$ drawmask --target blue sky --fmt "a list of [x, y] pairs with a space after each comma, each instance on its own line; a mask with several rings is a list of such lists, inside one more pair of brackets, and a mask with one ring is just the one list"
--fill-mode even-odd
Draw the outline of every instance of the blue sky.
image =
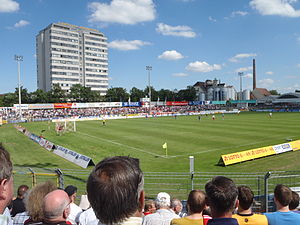
[[257, 86], [269, 89], [275, 89], [282, 93], [293, 92], [300, 87], [300, 2], [296, 0], [101, 0], [95, 1], [73, 0], [0, 0], [0, 93], [13, 92], [17, 85], [17, 64], [14, 58], [15, 54], [21, 55], [25, 58], [21, 64], [21, 84], [30, 91], [36, 91], [36, 74], [35, 37], [39, 31], [54, 22], [63, 22], [98, 29], [108, 37], [109, 49], [109, 87], [124, 87], [128, 90], [135, 86], [144, 89], [148, 83], [146, 65], [152, 66], [151, 77], [151, 83], [155, 89], [182, 89], [199, 81], [216, 78], [229, 85], [233, 85], [239, 90], [239, 81], [238, 72], [244, 72], [243, 88], [252, 89], [252, 58], [256, 59]]

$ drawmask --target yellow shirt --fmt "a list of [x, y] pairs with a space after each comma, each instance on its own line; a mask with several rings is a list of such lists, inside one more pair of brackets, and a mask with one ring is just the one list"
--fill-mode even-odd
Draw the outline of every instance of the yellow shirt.
[[257, 214], [247, 214], [243, 215], [239, 214], [234, 214], [232, 217], [237, 219], [239, 224], [240, 225], [268, 225], [268, 221], [265, 215]]
[[182, 218], [174, 219], [171, 221], [171, 225], [203, 225], [203, 218], [201, 219], [190, 219], [186, 217], [184, 217]]

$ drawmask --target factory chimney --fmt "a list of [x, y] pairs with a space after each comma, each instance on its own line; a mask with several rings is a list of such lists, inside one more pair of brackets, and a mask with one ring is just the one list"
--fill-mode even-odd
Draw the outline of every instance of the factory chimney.
[[253, 90], [256, 89], [256, 70], [255, 59], [253, 59]]

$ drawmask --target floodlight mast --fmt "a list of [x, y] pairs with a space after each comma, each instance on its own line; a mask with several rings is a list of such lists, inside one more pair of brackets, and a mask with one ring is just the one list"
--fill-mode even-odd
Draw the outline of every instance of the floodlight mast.
[[15, 55], [15, 60], [17, 61], [18, 65], [18, 84], [19, 100], [19, 114], [20, 120], [22, 119], [22, 115], [21, 102], [21, 89], [20, 74], [20, 62], [23, 61], [23, 56], [19, 55]]
[[151, 108], [151, 93], [150, 78], [150, 74], [152, 70], [152, 66], [146, 66], [146, 70], [148, 71], [148, 87], [149, 101], [149, 114], [150, 116]]

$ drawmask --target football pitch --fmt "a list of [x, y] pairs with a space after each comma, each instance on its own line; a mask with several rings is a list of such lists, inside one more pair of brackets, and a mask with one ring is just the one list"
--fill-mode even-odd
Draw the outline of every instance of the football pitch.
[[[273, 117], [269, 118], [267, 113], [243, 112], [239, 115], [226, 113], [223, 119], [220, 113], [216, 115], [216, 120], [212, 120], [211, 116], [202, 116], [200, 121], [198, 116], [187, 116], [167, 117], [107, 120], [104, 127], [101, 121], [94, 121], [76, 122], [77, 132], [70, 132], [58, 137], [54, 130], [54, 123], [42, 122], [34, 122], [21, 124], [31, 132], [43, 136], [48, 140], [82, 154], [91, 157], [95, 163], [106, 157], [118, 155], [124, 155], [139, 158], [142, 170], [146, 172], [189, 172], [189, 156], [195, 156], [195, 172], [259, 172], [277, 170], [299, 170], [300, 151], [286, 153], [245, 162], [225, 167], [217, 165], [221, 155], [272, 145], [285, 143], [288, 139], [300, 140], [300, 113], [273, 113]], [[0, 128], [0, 140], [11, 153], [14, 165], [30, 167], [52, 167], [66, 169], [81, 169], [81, 168], [45, 150], [19, 132], [11, 125], [5, 125]], [[167, 153], [161, 146], [167, 142]]]

